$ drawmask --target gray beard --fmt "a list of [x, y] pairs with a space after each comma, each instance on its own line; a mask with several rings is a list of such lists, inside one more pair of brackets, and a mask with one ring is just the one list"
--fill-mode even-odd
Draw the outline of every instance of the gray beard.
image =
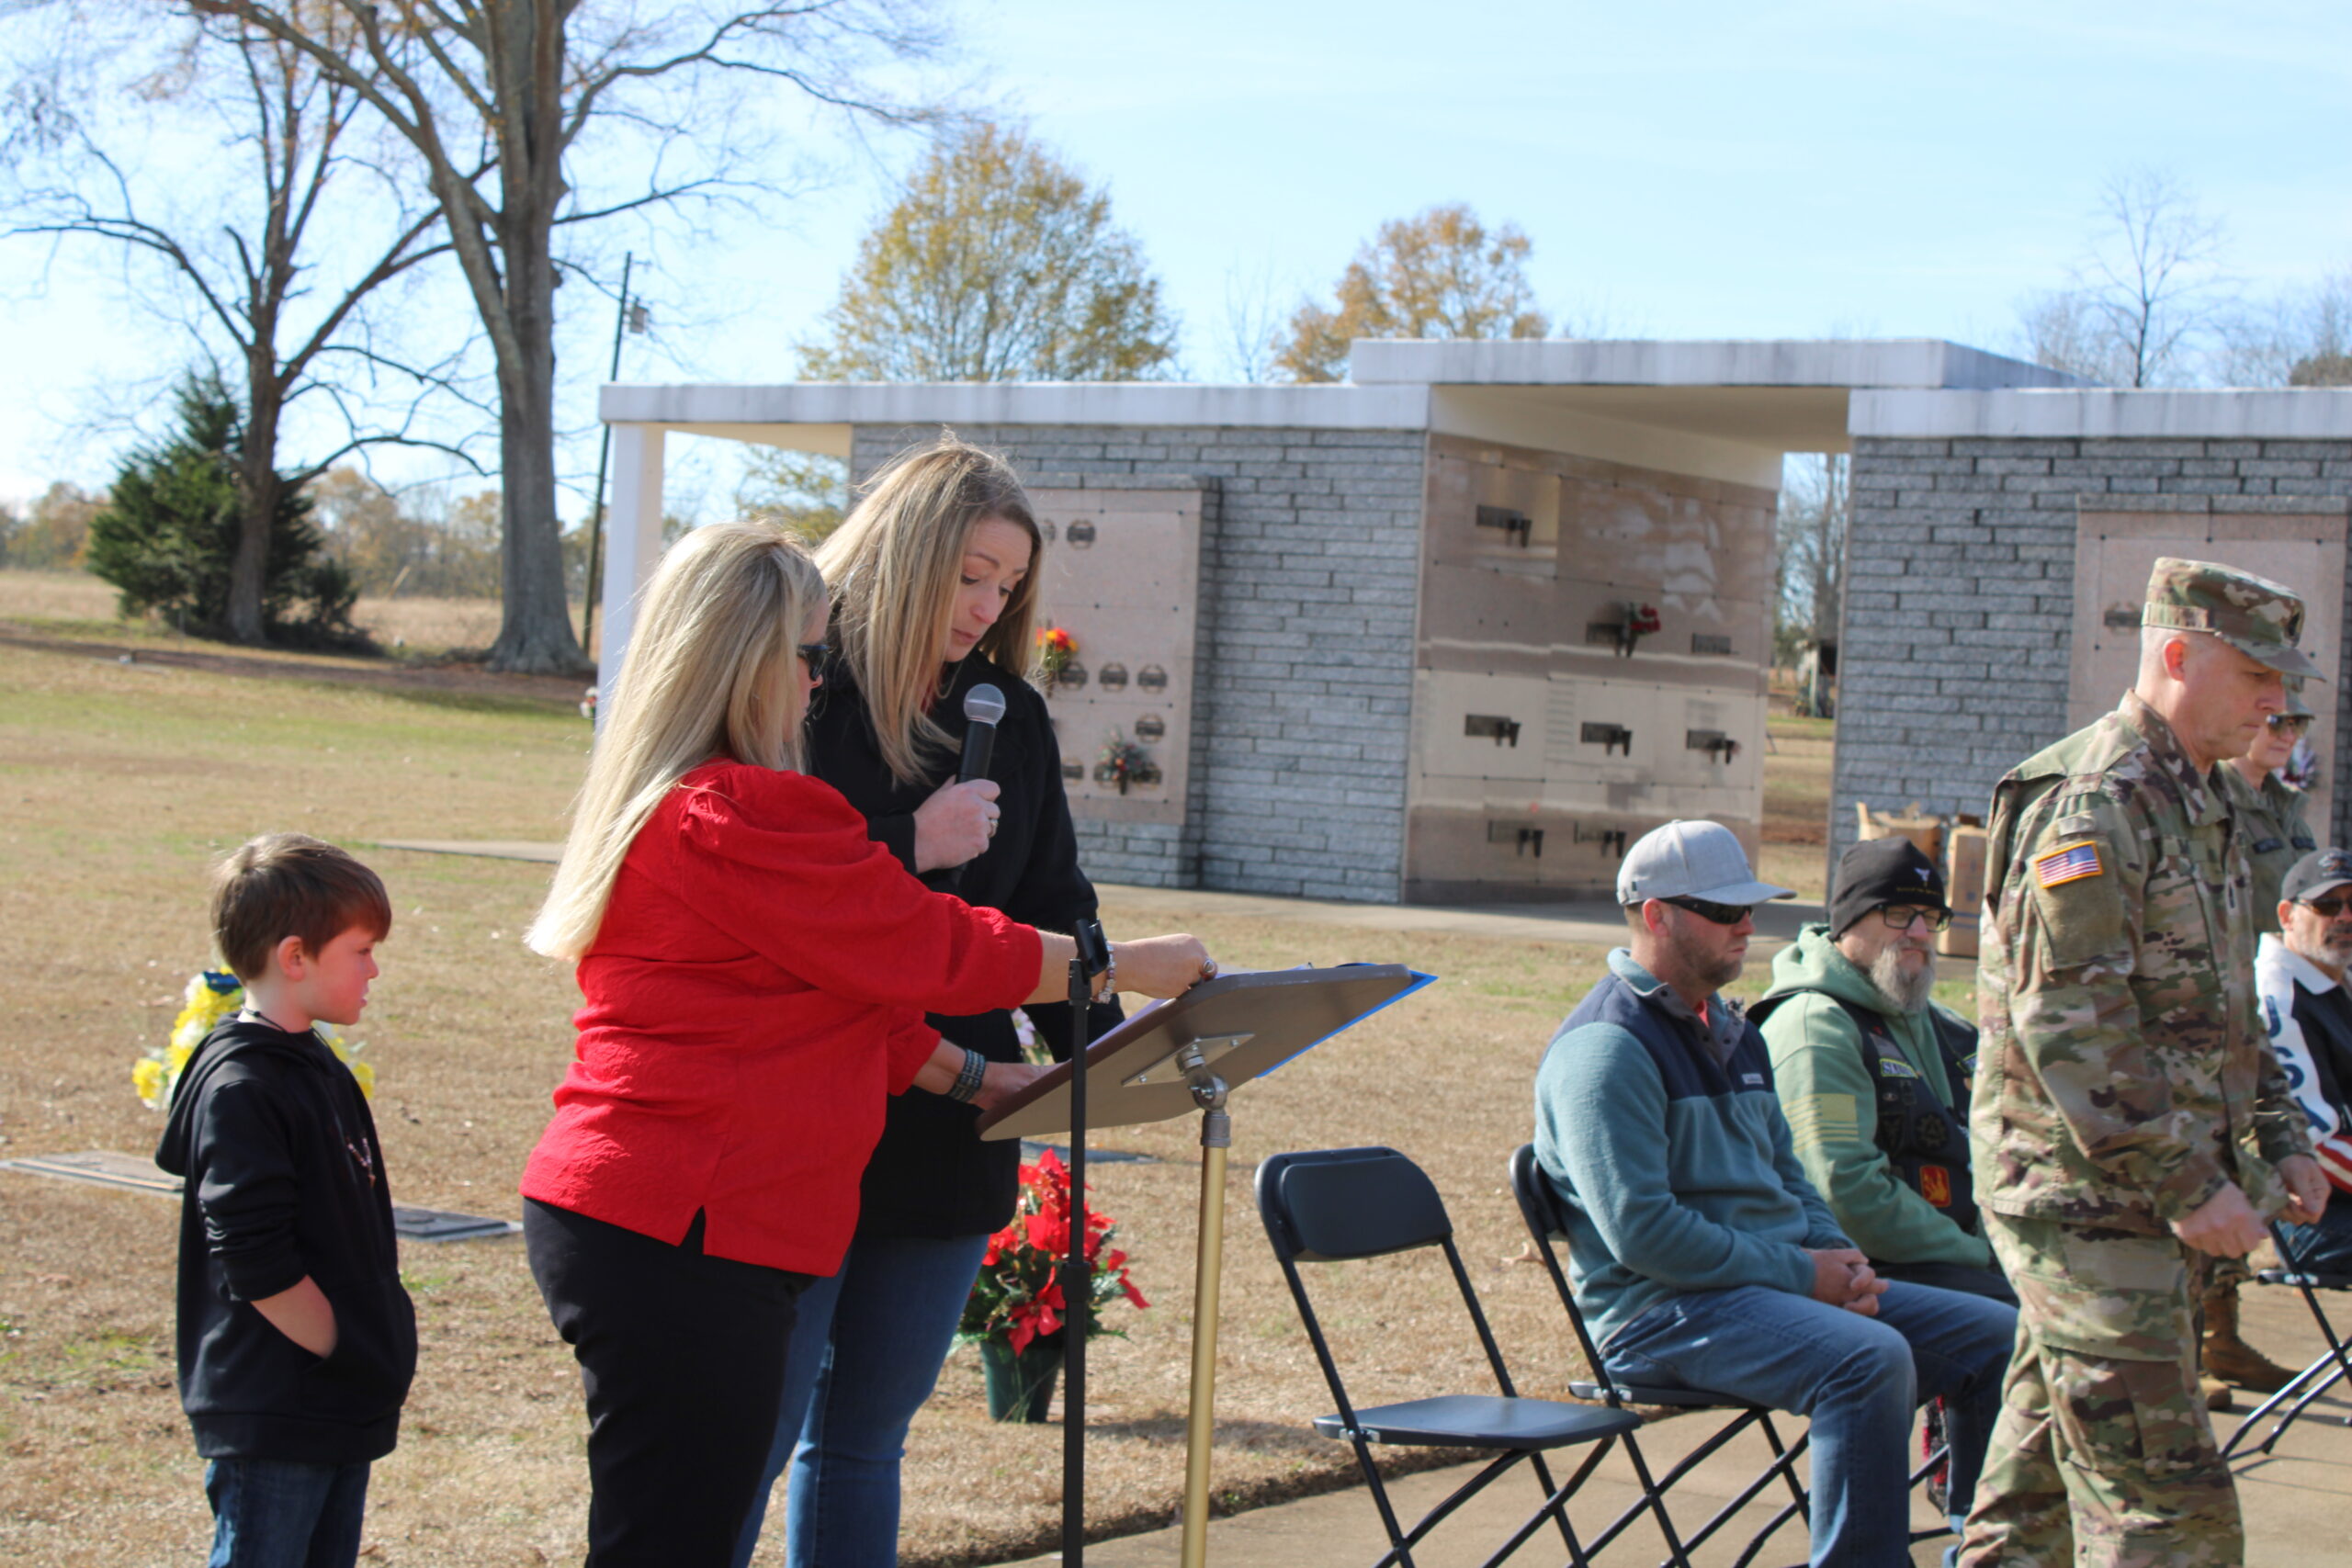
[[2305, 940], [2301, 932], [2290, 933], [2284, 939], [2290, 949], [2322, 969], [2340, 974], [2352, 964], [2352, 935], [2338, 936], [2332, 929], [2324, 928], [2316, 941]]
[[1917, 973], [1906, 976], [1900, 966], [1900, 950], [1891, 944], [1872, 963], [1869, 975], [1874, 987], [1903, 1013], [1920, 1011], [1928, 1002], [1936, 978], [1936, 958], [1931, 951], [1927, 956], [1927, 962]]

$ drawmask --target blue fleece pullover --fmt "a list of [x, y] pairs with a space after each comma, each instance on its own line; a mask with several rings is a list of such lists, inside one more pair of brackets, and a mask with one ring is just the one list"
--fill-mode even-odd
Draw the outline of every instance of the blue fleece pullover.
[[1540, 1166], [1566, 1202], [1576, 1293], [1594, 1337], [1604, 1344], [1628, 1323], [1673, 1294], [1755, 1285], [1810, 1295], [1815, 1272], [1805, 1249], [1851, 1247], [1800, 1167], [1774, 1090], [1768, 1054], [1759, 1034], [1719, 996], [1711, 998], [1704, 1020], [1622, 949], [1609, 954], [1610, 973], [1566, 1019], [1547, 1050], [1535, 1083], [1535, 1144]]

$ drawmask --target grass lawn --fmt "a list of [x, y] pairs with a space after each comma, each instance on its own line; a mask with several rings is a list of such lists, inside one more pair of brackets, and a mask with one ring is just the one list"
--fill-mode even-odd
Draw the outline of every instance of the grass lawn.
[[[365, 1026], [392, 1188], [401, 1201], [515, 1218], [514, 1181], [570, 1055], [571, 978], [517, 940], [546, 884], [544, 865], [368, 850], [370, 840], [558, 838], [589, 735], [552, 686], [401, 684], [382, 666], [289, 658], [158, 664], [143, 649], [182, 643], [154, 633], [128, 665], [97, 639], [138, 640], [108, 624], [102, 589], [80, 626], [51, 580], [1, 574], [0, 831], [0, 1156], [97, 1148], [150, 1151], [162, 1123], [131, 1092], [130, 1063], [167, 1031], [187, 976], [208, 958], [202, 907], [208, 861], [254, 832], [292, 827], [353, 846], [386, 877], [397, 916]], [[1249, 1089], [1236, 1102], [1219, 1397], [1218, 1495], [1229, 1506], [1350, 1482], [1349, 1451], [1304, 1429], [1328, 1398], [1256, 1221], [1247, 1179], [1258, 1159], [1281, 1149], [1389, 1143], [1425, 1164], [1444, 1193], [1522, 1392], [1557, 1394], [1577, 1371], [1544, 1277], [1526, 1264], [1503, 1161], [1529, 1130], [1529, 1082], [1549, 1033], [1600, 971], [1599, 949], [1204, 916], [1190, 923], [1229, 966], [1399, 960], [1439, 975], [1442, 983]], [[0, 1171], [0, 1560], [119, 1567], [197, 1561], [209, 1524], [170, 1377], [174, 1202]], [[516, 1244], [410, 1245], [402, 1263], [420, 1311], [424, 1355], [398, 1451], [377, 1468], [365, 1557], [369, 1563], [512, 1564], [577, 1560], [586, 1498], [577, 1371], [546, 1321]], [[1180, 1504], [1197, 1156], [1191, 1121], [1118, 1132], [1097, 1141], [1157, 1159], [1093, 1168], [1094, 1201], [1117, 1218], [1151, 1311], [1116, 1314], [1132, 1336], [1096, 1342], [1090, 1518], [1108, 1531], [1166, 1524]], [[996, 1427], [986, 1420], [976, 1356], [958, 1350], [910, 1438], [903, 1556], [910, 1564], [976, 1562], [1047, 1548], [1057, 1539], [1060, 1427]], [[1323, 1303], [1364, 1402], [1484, 1383], [1484, 1367], [1434, 1258], [1329, 1269]], [[1817, 790], [1826, 791], [1826, 743], [1774, 723], [1777, 747], [1818, 743]], [[1104, 916], [1114, 935], [1147, 933], [1113, 898]], [[1806, 782], [1771, 797], [1799, 824]], [[1769, 850], [1809, 860], [1818, 893], [1819, 841]]]

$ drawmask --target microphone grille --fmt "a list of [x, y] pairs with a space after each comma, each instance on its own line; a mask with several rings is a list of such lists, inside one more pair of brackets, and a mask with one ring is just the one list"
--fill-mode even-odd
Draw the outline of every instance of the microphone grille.
[[969, 722], [993, 725], [1001, 722], [1006, 711], [1006, 701], [1001, 692], [994, 684], [983, 683], [974, 686], [966, 695], [963, 702], [964, 716]]

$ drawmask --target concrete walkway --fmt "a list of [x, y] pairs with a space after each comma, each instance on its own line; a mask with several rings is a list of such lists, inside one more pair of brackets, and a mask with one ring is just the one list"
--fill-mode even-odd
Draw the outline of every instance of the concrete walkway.
[[[2275, 1456], [2242, 1455], [2235, 1465], [2247, 1528], [2247, 1564], [2352, 1568], [2352, 1402], [2338, 1386], [2284, 1436]], [[1336, 1568], [1374, 1563], [1388, 1547], [1369, 1492], [1359, 1487], [1219, 1519], [1208, 1530], [1208, 1561], [1216, 1568]], [[1541, 1501], [1532, 1479], [1513, 1472], [1463, 1508], [1414, 1553], [1418, 1568], [1463, 1568], [1482, 1562]], [[1693, 1529], [1738, 1492], [1765, 1461], [1761, 1438], [1746, 1433], [1697, 1468], [1668, 1498], [1679, 1531]], [[2299, 1294], [2278, 1287], [2249, 1286], [2242, 1298], [2247, 1337], [2282, 1363], [2301, 1366], [2325, 1347]], [[1638, 1500], [1638, 1489], [1621, 1450], [1611, 1455], [1570, 1506], [1580, 1536], [1590, 1537]], [[1085, 1560], [1094, 1568], [1177, 1568], [1182, 1531], [1171, 1529], [1089, 1545]], [[1647, 1426], [1640, 1441], [1655, 1474], [1713, 1430], [1709, 1416], [1692, 1416]], [[1407, 1477], [1389, 1489], [1407, 1524], [1476, 1471], [1468, 1465]], [[1727, 1568], [1775, 1504], [1752, 1503], [1720, 1539], [1691, 1555], [1696, 1568]], [[1663, 1539], [1646, 1515], [1600, 1561], [1637, 1568], [1663, 1562]], [[1803, 1562], [1806, 1538], [1793, 1521], [1776, 1533], [1756, 1562], [1769, 1566]], [[1556, 1530], [1546, 1529], [1507, 1561], [1516, 1568], [1562, 1563], [1566, 1556]], [[1914, 1547], [1913, 1562], [1922, 1568], [1939, 1562], [1949, 1536]], [[2335, 1298], [2323, 1298], [2342, 1332], [2352, 1324], [2352, 1301], [2338, 1314]], [[1914, 1500], [1915, 1525], [1925, 1529], [1937, 1522], [1923, 1503]], [[2224, 1441], [2240, 1416], [2216, 1416]], [[1056, 1553], [1025, 1561], [1035, 1568], [1060, 1561]], [[1803, 1429], [1792, 1416], [1782, 1423], [1784, 1438]], [[2241, 1415], [2257, 1401], [2241, 1393]]]

